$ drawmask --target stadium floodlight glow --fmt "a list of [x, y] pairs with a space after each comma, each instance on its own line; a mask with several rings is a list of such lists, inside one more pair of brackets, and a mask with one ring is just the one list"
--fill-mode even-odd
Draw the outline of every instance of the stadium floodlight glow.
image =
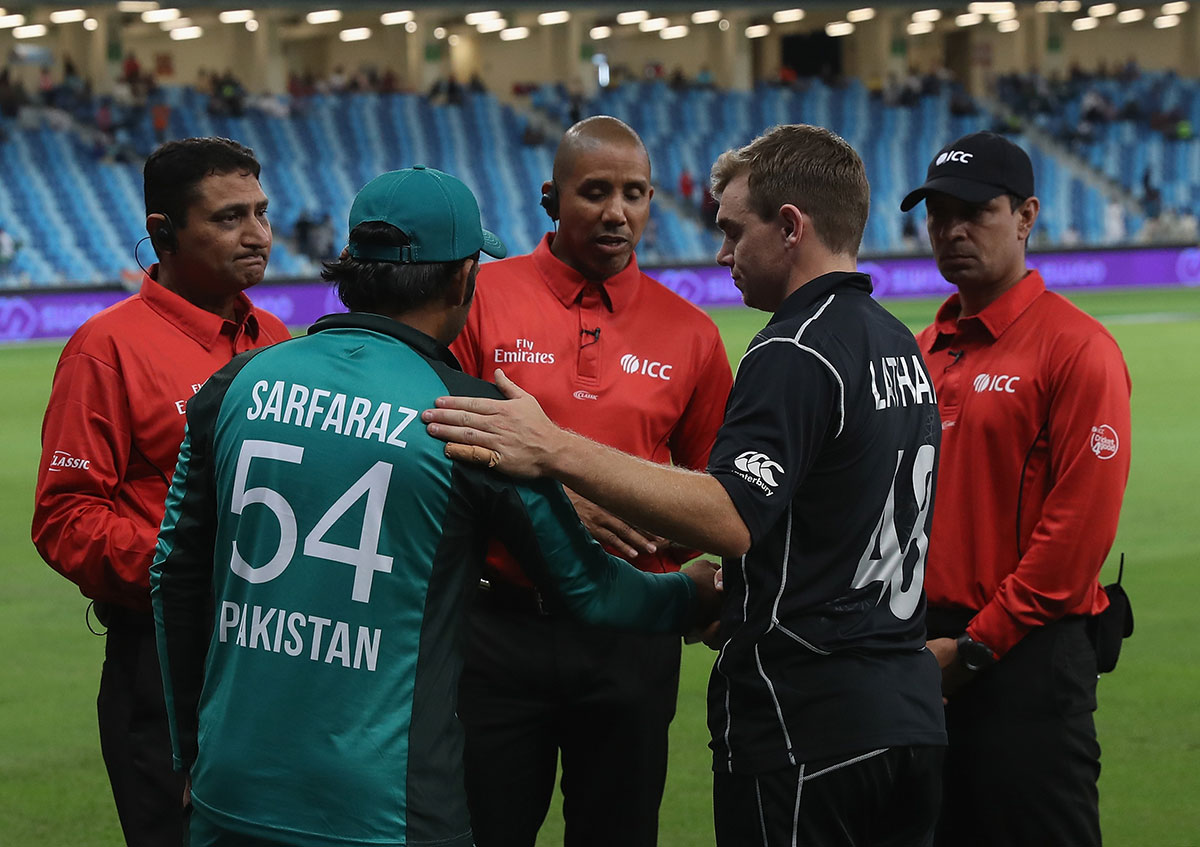
[[1080, 11], [1082, 5], [1080, 0], [1060, 0], [1059, 7], [1059, 11], [1067, 13], [1074, 13]]
[[512, 41], [521, 40], [529, 37], [530, 31], [528, 27], [522, 26], [503, 29], [500, 31], [499, 36], [502, 41]]
[[475, 27], [478, 33], [485, 34], [500, 31], [508, 27], [508, 21], [502, 17], [497, 19], [487, 20], [478, 23]]
[[193, 25], [192, 19], [187, 17], [182, 17], [167, 21], [164, 21], [159, 24], [160, 28], [165, 31], [187, 27]]
[[997, 26], [997, 30], [1002, 33], [1008, 33], [1017, 31], [1020, 27], [1020, 21], [1015, 18], [998, 22]]
[[19, 39], [25, 39], [41, 37], [47, 34], [48, 28], [43, 24], [32, 24], [34, 25], [21, 26], [17, 27], [12, 30], [13, 37]]
[[963, 28], [977, 25], [983, 21], [983, 16], [977, 13], [967, 12], [969, 13], [960, 14], [955, 17], [955, 22], [956, 26]]
[[445, 27], [439, 26], [434, 28], [433, 34], [435, 39], [441, 40], [447, 38], [447, 31]]
[[791, 23], [803, 20], [806, 14], [804, 9], [797, 8], [780, 10], [773, 13], [772, 20], [776, 23]]
[[10, 29], [24, 25], [26, 20], [25, 16], [20, 14], [9, 14], [0, 16], [0, 29]]
[[968, 11], [976, 14], [987, 15], [1004, 12], [1015, 11], [1015, 4], [1012, 2], [972, 2], [968, 4]]
[[1124, 10], [1118, 13], [1117, 17], [1117, 21], [1122, 24], [1135, 22], [1145, 19], [1146, 13], [1144, 9], [1137, 8]]
[[846, 16], [846, 20], [851, 23], [857, 23], [872, 20], [876, 15], [876, 10], [870, 7], [866, 7], [848, 11]]
[[1181, 19], [1178, 15], [1164, 15], [1155, 18], [1153, 21], [1153, 26], [1158, 29], [1163, 29], [1175, 27], [1179, 24]]
[[724, 32], [728, 31], [731, 27], [731, 23], [728, 19], [722, 18], [718, 23], [718, 27], [720, 31]]
[[664, 29], [659, 32], [659, 36], [664, 40], [671, 40], [686, 37], [690, 31], [688, 26], [684, 25], [676, 25]]
[[749, 25], [744, 31], [745, 38], [754, 39], [764, 37], [769, 34], [770, 30], [769, 26], [765, 24]]
[[990, 13], [988, 16], [989, 21], [993, 23], [998, 23], [1016, 19], [1018, 13], [1014, 10], [1007, 10]]
[[589, 29], [589, 37], [593, 40], [601, 40], [609, 38], [612, 34], [612, 28], [607, 26], [597, 26]]
[[911, 35], [920, 35], [927, 34], [933, 31], [934, 27], [933, 22], [927, 21], [911, 21], [906, 26], [906, 32]]
[[390, 26], [405, 24], [414, 21], [415, 16], [413, 11], [409, 10], [402, 10], [380, 14], [380, 19], [381, 25]]
[[259, 23], [257, 19], [252, 19], [245, 21], [244, 25], [246, 30], [252, 33], [258, 31], [259, 27]]
[[855, 23], [847, 21], [837, 21], [829, 23], [825, 27], [825, 33], [831, 37], [838, 37], [847, 36], [853, 33], [855, 29]]
[[939, 20], [944, 16], [940, 9], [928, 9], [926, 10], [919, 10], [912, 13], [911, 18], [913, 22], [935, 22]]
[[464, 21], [467, 25], [474, 26], [484, 22], [497, 20], [502, 17], [501, 13], [497, 10], [488, 10], [469, 13], [465, 15]]
[[542, 13], [537, 16], [537, 21], [540, 26], [549, 26], [561, 24], [568, 22], [571, 17], [571, 13], [566, 10], [555, 11]]
[[159, 23], [176, 19], [182, 17], [182, 11], [178, 8], [162, 8], [164, 9], [147, 10], [141, 14], [141, 19], [147, 23]]
[[229, 10], [223, 11], [218, 14], [218, 20], [222, 23], [228, 24], [239, 23], [244, 23], [254, 18], [255, 15], [252, 9], [242, 9], [240, 10]]
[[1088, 10], [1088, 15], [1097, 18], [1111, 16], [1117, 12], [1117, 6], [1115, 3], [1107, 2], [1091, 6]]
[[1040, 0], [1035, 5], [1035, 10], [1040, 13], [1054, 13], [1059, 11], [1060, 4], [1059, 4], [1058, 0]]
[[621, 25], [627, 25], [636, 24], [648, 19], [650, 16], [648, 11], [644, 10], [631, 11], [621, 12], [616, 15], [616, 22]]
[[1185, 0], [1178, 0], [1175, 2], [1168, 2], [1163, 4], [1160, 11], [1162, 15], [1181, 15], [1187, 12], [1190, 8], [1190, 4]]
[[138, 13], [159, 8], [159, 4], [154, 0], [121, 0], [117, 4], [118, 11], [125, 13]]
[[418, 28], [418, 24], [414, 21], [409, 21], [404, 24], [405, 31], [410, 34], [416, 32]]
[[338, 35], [339, 40], [346, 42], [353, 42], [366, 40], [370, 38], [372, 33], [369, 27], [357, 27], [355, 28], [349, 28], [341, 30]]
[[99, 28], [99, 23], [97, 19], [89, 17], [83, 21], [83, 26], [86, 31], [93, 32]]
[[456, 47], [460, 43], [461, 39], [459, 35], [452, 33], [447, 37], [447, 42], [450, 47]]
[[668, 18], [664, 17], [657, 17], [648, 19], [639, 23], [637, 28], [643, 32], [657, 32], [667, 28], [670, 22]]
[[86, 11], [81, 8], [77, 8], [50, 12], [49, 19], [53, 24], [61, 24], [79, 22], [85, 20], [88, 16]]
[[334, 9], [309, 12], [305, 17], [306, 22], [312, 25], [317, 25], [336, 22], [342, 20], [343, 14], [340, 10]]
[[709, 10], [703, 10], [692, 13], [691, 18], [692, 23], [697, 25], [718, 22], [721, 18], [721, 11], [714, 9]]
[[201, 26], [193, 26], [184, 28], [176, 29], [170, 31], [169, 36], [172, 40], [191, 40], [200, 38], [204, 32]]
[[1073, 30], [1082, 31], [1094, 29], [1099, 26], [1099, 19], [1092, 17], [1075, 18], [1071, 24]]

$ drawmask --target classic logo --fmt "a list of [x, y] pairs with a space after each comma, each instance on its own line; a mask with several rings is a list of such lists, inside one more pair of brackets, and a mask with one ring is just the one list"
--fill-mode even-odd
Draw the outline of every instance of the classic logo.
[[975, 377], [973, 385], [976, 392], [984, 392], [991, 391], [1009, 393], [1015, 393], [1014, 385], [1020, 380], [1021, 376], [1001, 375], [993, 375], [982, 373]]
[[765, 454], [755, 451], [745, 451], [734, 460], [734, 467], [743, 472], [743, 478], [755, 483], [769, 494], [773, 493], [772, 489], [776, 488], [778, 484], [775, 474], [783, 474], [784, 472], [780, 464], [772, 460]]
[[967, 163], [973, 158], [974, 154], [972, 153], [960, 151], [948, 151], [940, 154], [936, 160], [936, 165], [939, 166], [948, 162], [956, 162]]
[[627, 373], [632, 374], [638, 373], [667, 381], [671, 379], [669, 372], [674, 369], [672, 365], [640, 358], [632, 354], [625, 354], [620, 361], [622, 369]]
[[64, 469], [79, 469], [86, 470], [90, 469], [90, 460], [77, 458], [64, 451], [56, 450], [53, 455], [48, 471], [53, 472], [58, 472]]
[[1093, 453], [1101, 460], [1108, 460], [1116, 456], [1119, 450], [1119, 438], [1116, 432], [1111, 426], [1104, 424], [1092, 428], [1091, 433], [1090, 447]]
[[598, 400], [598, 396], [594, 394], [581, 390], [573, 392], [573, 396], [575, 399], [586, 400]]
[[0, 297], [0, 340], [18, 340], [32, 337], [38, 326], [38, 315], [31, 303], [22, 297]]

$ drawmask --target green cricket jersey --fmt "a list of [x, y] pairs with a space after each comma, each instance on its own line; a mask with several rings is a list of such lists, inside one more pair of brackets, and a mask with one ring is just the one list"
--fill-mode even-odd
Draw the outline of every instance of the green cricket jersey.
[[427, 435], [418, 415], [444, 393], [499, 397], [495, 387], [461, 374], [453, 357], [431, 338], [385, 317], [356, 313], [322, 318], [306, 336], [240, 356], [214, 375], [188, 403], [188, 423], [151, 571], [151, 589], [176, 765], [191, 770], [193, 803], [218, 826], [295, 845], [469, 845], [471, 841], [462, 770], [462, 732], [455, 713], [462, 644], [462, 608], [479, 577], [487, 538], [499, 537], [525, 566], [550, 602], [591, 623], [680, 632], [691, 623], [694, 587], [683, 574], [647, 574], [609, 555], [589, 536], [557, 482], [522, 482], [446, 459], [443, 444]]

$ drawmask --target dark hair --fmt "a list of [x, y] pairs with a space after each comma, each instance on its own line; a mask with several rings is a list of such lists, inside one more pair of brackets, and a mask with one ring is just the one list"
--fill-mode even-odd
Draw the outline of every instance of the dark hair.
[[[325, 280], [336, 284], [339, 298], [349, 310], [393, 315], [405, 313], [429, 303], [441, 294], [465, 261], [478, 258], [478, 251], [474, 256], [447, 262], [407, 263], [357, 259], [344, 252], [337, 261], [325, 263], [321, 276]], [[356, 226], [350, 233], [350, 240], [362, 244], [374, 244], [384, 246], [407, 246], [411, 240], [402, 230], [388, 223], [377, 221], [366, 221]]]
[[175, 229], [186, 227], [187, 211], [196, 198], [198, 185], [207, 176], [217, 174], [240, 173], [259, 177], [261, 168], [251, 149], [229, 139], [214, 137], [203, 137], [169, 141], [156, 148], [147, 159], [144, 168], [144, 195], [147, 215], [158, 213], [167, 215]]
[[861, 158], [845, 140], [827, 129], [810, 125], [794, 124], [773, 127], [746, 146], [723, 153], [712, 167], [711, 183], [713, 195], [718, 198], [730, 182], [743, 173], [748, 173], [749, 205], [763, 221], [773, 220], [783, 205], [791, 203], [810, 216], [819, 241], [834, 253], [855, 255], [858, 251], [869, 213], [870, 190]]

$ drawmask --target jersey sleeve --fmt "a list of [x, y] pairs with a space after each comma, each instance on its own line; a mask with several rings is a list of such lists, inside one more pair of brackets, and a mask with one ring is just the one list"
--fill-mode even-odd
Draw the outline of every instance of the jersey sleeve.
[[75, 583], [86, 597], [143, 609], [147, 607], [148, 572], [158, 528], [118, 514], [114, 501], [127, 469], [132, 447], [130, 404], [122, 375], [114, 365], [69, 346], [56, 371], [42, 429], [42, 453], [38, 473], [32, 529], [34, 546], [49, 565]]
[[702, 470], [706, 467], [718, 432], [722, 424], [732, 381], [732, 376], [725, 348], [719, 335], [714, 331], [695, 389], [669, 439], [670, 451], [675, 464], [695, 470]]
[[1052, 396], [1045, 434], [1049, 444], [1051, 488], [1045, 500], [1042, 513], [1016, 570], [1002, 581], [993, 597], [968, 626], [968, 633], [1002, 656], [1033, 628], [1061, 617], [1065, 609], [1077, 606], [1096, 585], [1099, 573], [1115, 537], [1122, 500], [1130, 466], [1131, 427], [1130, 416], [1130, 377], [1119, 348], [1109, 335], [1097, 332], [1067, 358], [1051, 376]]
[[587, 623], [657, 632], [685, 632], [694, 626], [696, 590], [690, 578], [681, 573], [646, 573], [607, 553], [583, 526], [560, 484], [547, 478], [520, 483], [486, 472], [500, 481], [489, 498], [488, 516], [490, 531], [503, 542], [550, 604]]
[[836, 374], [820, 355], [793, 342], [792, 338], [766, 339], [756, 339], [740, 364], [725, 418], [710, 459], [708, 471], [723, 485], [750, 533], [752, 544], [761, 540], [788, 509], [799, 484], [803, 481], [829, 432], [840, 424], [842, 399]]

